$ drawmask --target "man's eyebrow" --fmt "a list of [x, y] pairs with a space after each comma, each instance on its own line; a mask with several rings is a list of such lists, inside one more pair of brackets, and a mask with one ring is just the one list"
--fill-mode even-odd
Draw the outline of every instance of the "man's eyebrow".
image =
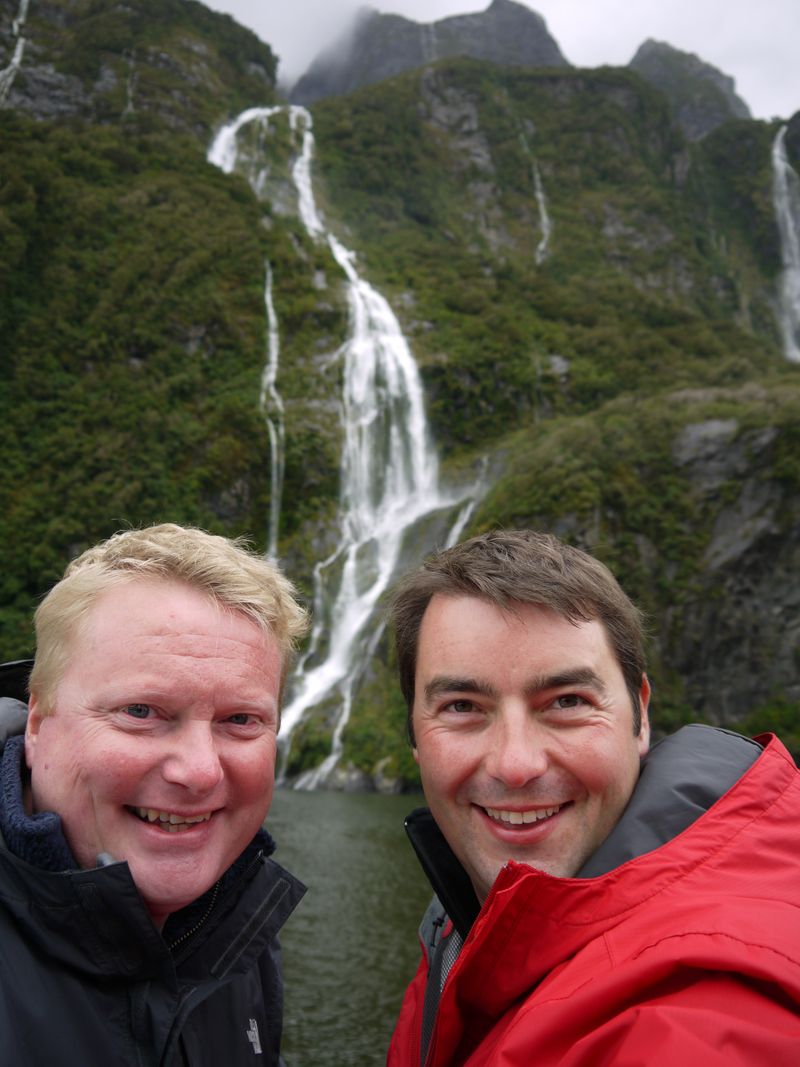
[[[541, 692], [571, 687], [578, 688], [590, 688], [604, 695], [607, 691], [606, 686], [601, 677], [592, 668], [582, 667], [562, 671], [549, 675], [537, 675], [527, 681], [523, 690], [525, 696], [529, 698]], [[435, 676], [424, 688], [425, 701], [431, 701], [444, 694], [456, 692], [474, 693], [493, 698], [498, 697], [498, 690], [491, 683], [475, 678], [468, 678], [453, 676]]]
[[430, 701], [446, 693], [458, 692], [475, 693], [486, 696], [493, 697], [497, 696], [497, 690], [491, 685], [478, 679], [462, 678], [451, 676], [436, 676], [424, 688], [425, 700]]
[[532, 678], [524, 687], [525, 695], [529, 697], [541, 692], [569, 687], [593, 689], [605, 696], [607, 690], [604, 681], [592, 668], [587, 667], [566, 670], [549, 675], [542, 675]]

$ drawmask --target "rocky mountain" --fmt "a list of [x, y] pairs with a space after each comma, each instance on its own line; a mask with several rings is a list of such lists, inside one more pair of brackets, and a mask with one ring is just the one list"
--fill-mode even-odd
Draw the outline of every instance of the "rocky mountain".
[[21, 66], [6, 95], [5, 108], [41, 119], [63, 121], [76, 117], [92, 122], [110, 122], [135, 113], [153, 113], [173, 128], [207, 137], [221, 110], [233, 110], [252, 100], [270, 99], [274, 92], [277, 61], [269, 47], [229, 17], [212, 12], [196, 0], [137, 0], [136, 4], [92, 2], [88, 0], [33, 0], [29, 3], [1, 0], [0, 11], [0, 68], [11, 64], [19, 37], [24, 44]]
[[[293, 102], [308, 104], [336, 95], [342, 95], [441, 59], [459, 56], [491, 61], [503, 65], [529, 67], [564, 67], [569, 65], [540, 15], [514, 0], [494, 0], [483, 13], [452, 17], [431, 23], [422, 23], [364, 8], [342, 38], [316, 58], [289, 93]], [[674, 117], [689, 141], [696, 141], [730, 118], [751, 118], [747, 104], [736, 94], [734, 80], [698, 57], [649, 38], [641, 45], [629, 66], [665, 94]]]
[[640, 46], [629, 66], [662, 91], [670, 102], [671, 108], [686, 137], [692, 141], [699, 139], [724, 122], [733, 118], [751, 118], [748, 106], [736, 93], [734, 80], [693, 54], [680, 51], [665, 43], [649, 39]]
[[[325, 224], [353, 251], [361, 274], [389, 300], [416, 357], [445, 483], [484, 475], [484, 494], [465, 531], [528, 524], [556, 531], [605, 558], [649, 615], [657, 729], [697, 718], [754, 731], [777, 726], [799, 752], [800, 378], [784, 355], [777, 315], [783, 260], [773, 198], [776, 125], [735, 117], [693, 141], [673, 122], [666, 95], [634, 71], [507, 66], [453, 57], [314, 105], [314, 190]], [[259, 176], [257, 196], [241, 174], [226, 175], [205, 160], [211, 132], [241, 108], [272, 102], [270, 51], [228, 20], [187, 2], [162, 3], [157, 19], [148, 0], [51, 0], [28, 8], [25, 55], [0, 114], [0, 340], [5, 372], [0, 383], [5, 432], [0, 440], [0, 644], [7, 659], [30, 652], [30, 610], [76, 551], [125, 524], [171, 519], [265, 542], [270, 501], [269, 438], [260, 405], [267, 342], [266, 267], [280, 342], [279, 387], [285, 412], [286, 458], [279, 550], [287, 570], [310, 597], [313, 566], [337, 545], [343, 348], [350, 315], [344, 274], [329, 245], [311, 237], [299, 218], [293, 177], [303, 138], [286, 110], [249, 130], [244, 146]], [[363, 675], [343, 738], [346, 781], [414, 781], [388, 643], [382, 641]], [[327, 754], [338, 709], [330, 701], [314, 708], [297, 729], [289, 770], [299, 774]], [[9, 66], [18, 4], [0, 0], [1, 68]], [[50, 72], [75, 87], [70, 108], [48, 110]], [[126, 33], [142, 65], [128, 107]], [[784, 139], [790, 163], [800, 166], [800, 114]]]
[[309, 104], [329, 96], [341, 95], [443, 58], [462, 56], [508, 65], [535, 67], [569, 66], [540, 16], [515, 0], [493, 0], [485, 12], [448, 18], [425, 24], [394, 15], [385, 15], [364, 7], [343, 39], [319, 56], [292, 89], [290, 97], [293, 102]]

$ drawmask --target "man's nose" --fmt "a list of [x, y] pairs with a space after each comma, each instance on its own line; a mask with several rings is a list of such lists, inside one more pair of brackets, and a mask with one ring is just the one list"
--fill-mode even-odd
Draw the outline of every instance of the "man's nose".
[[549, 759], [546, 732], [536, 720], [534, 713], [521, 703], [500, 710], [490, 729], [489, 745], [485, 760], [485, 767], [490, 776], [512, 789], [519, 789], [530, 781], [542, 776], [549, 766]]
[[171, 738], [170, 750], [163, 762], [163, 776], [168, 782], [180, 785], [190, 792], [201, 795], [211, 792], [220, 782], [224, 773], [220, 759], [212, 724], [208, 722], [191, 722], [183, 725]]

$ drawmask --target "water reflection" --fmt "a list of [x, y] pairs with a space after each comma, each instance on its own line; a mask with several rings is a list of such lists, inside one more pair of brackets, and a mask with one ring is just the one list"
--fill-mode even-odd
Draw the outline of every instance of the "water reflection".
[[405, 837], [402, 818], [423, 801], [417, 796], [387, 797], [368, 794], [306, 793], [278, 790], [267, 823], [278, 843], [277, 859], [308, 884], [309, 892], [283, 932], [286, 1003], [283, 1052], [287, 1067], [382, 1067], [404, 989], [418, 965], [417, 926], [431, 893]]

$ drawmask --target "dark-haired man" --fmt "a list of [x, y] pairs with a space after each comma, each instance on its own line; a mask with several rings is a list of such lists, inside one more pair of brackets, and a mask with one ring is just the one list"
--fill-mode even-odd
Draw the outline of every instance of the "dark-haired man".
[[649, 751], [649, 700], [640, 615], [603, 563], [549, 535], [525, 531], [490, 533], [443, 551], [399, 584], [392, 606], [401, 684], [409, 709], [409, 731], [429, 807], [411, 815], [406, 827], [436, 894], [422, 924], [423, 962], [407, 993], [389, 1053], [389, 1067], [509, 1067], [518, 1065], [743, 1067], [796, 1064], [800, 1042], [800, 775], [786, 749], [772, 736], [754, 741], [710, 727], [688, 726]]

